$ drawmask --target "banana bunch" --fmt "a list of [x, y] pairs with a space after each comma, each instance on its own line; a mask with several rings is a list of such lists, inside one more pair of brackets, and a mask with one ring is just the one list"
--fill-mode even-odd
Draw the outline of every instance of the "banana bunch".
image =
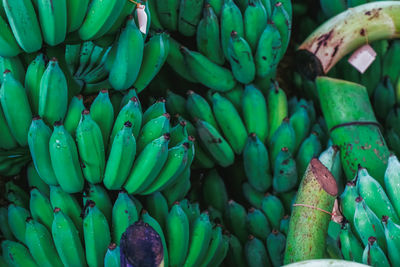
[[3, 11], [1, 15], [0, 22], [1, 33], [0, 38], [0, 56], [9, 57], [13, 57], [23, 53], [31, 53], [39, 51], [44, 45], [52, 46], [63, 45], [66, 43], [79, 43], [80, 41], [99, 40], [99, 42], [112, 37], [116, 35], [128, 16], [136, 16], [140, 24], [141, 31], [145, 34], [148, 32], [151, 22], [151, 15], [147, 3], [139, 1], [137, 5], [130, 1], [120, 0], [112, 0], [108, 1], [96, 0], [74, 0], [70, 1], [64, 0], [58, 1], [54, 3], [50, 0], [33, 1], [27, 0], [16, 1], [4, 0], [1, 5]]
[[[185, 36], [196, 36], [197, 51], [188, 49], [177, 40], [171, 40], [170, 54], [167, 59], [167, 63], [179, 74], [184, 78], [192, 82], [197, 82], [219, 92], [226, 92], [234, 89], [237, 82], [248, 85], [256, 80], [262, 81], [274, 78], [278, 64], [287, 50], [291, 33], [292, 13], [291, 1], [263, 1], [259, 0], [241, 1], [228, 0], [220, 1], [205, 1], [182, 0], [173, 0], [171, 1], [154, 1], [155, 9], [153, 13], [157, 14], [163, 28], [173, 31], [177, 31]], [[229, 62], [229, 68], [223, 66], [225, 61]]]
[[[101, 182], [109, 190], [119, 190], [124, 188], [131, 194], [139, 194], [146, 195], [159, 191], [173, 188], [177, 184], [190, 182], [190, 168], [194, 155], [194, 140], [180, 123], [173, 127], [169, 115], [166, 111], [164, 100], [157, 101], [144, 112], [134, 89], [119, 98], [119, 103], [113, 103], [107, 90], [102, 90], [94, 99], [89, 109], [85, 108], [82, 96], [73, 96], [64, 117], [57, 117], [53, 124], [44, 117], [35, 116], [28, 131], [28, 142], [34, 165], [39, 175], [46, 184], [55, 186], [59, 185], [63, 190], [69, 193], [82, 192], [86, 180], [91, 185], [96, 186]], [[55, 111], [51, 111], [48, 118], [54, 118]]]
[[360, 262], [374, 266], [383, 266], [380, 264], [385, 264], [389, 267], [389, 261], [394, 267], [400, 263], [399, 259], [400, 245], [398, 238], [400, 227], [400, 209], [398, 193], [398, 183], [400, 178], [399, 173], [400, 163], [395, 155], [390, 156], [384, 179], [384, 188], [372, 177], [368, 173], [366, 169], [360, 167], [354, 180], [347, 183], [344, 191], [340, 197], [341, 203], [341, 208], [344, 218], [340, 232], [339, 239], [341, 251], [344, 259]]

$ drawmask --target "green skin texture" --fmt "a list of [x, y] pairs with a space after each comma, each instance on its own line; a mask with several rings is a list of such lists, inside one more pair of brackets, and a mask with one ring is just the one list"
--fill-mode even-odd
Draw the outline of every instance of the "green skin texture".
[[39, 54], [35, 59], [35, 60], [30, 63], [26, 71], [25, 80], [25, 87], [30, 105], [32, 109], [32, 114], [38, 114], [39, 108], [39, 102], [40, 82], [42, 77], [44, 73], [46, 68], [43, 54]]
[[67, 1], [65, 0], [54, 2], [50, 0], [46, 1], [38, 1], [39, 20], [40, 22], [43, 38], [46, 43], [52, 46], [58, 45], [64, 41], [66, 36], [67, 30]]
[[19, 243], [14, 241], [6, 240], [1, 243], [1, 245], [3, 253], [4, 260], [9, 266], [24, 267], [38, 267], [31, 255], [26, 247]]
[[74, 96], [70, 102], [67, 113], [64, 120], [64, 126], [67, 131], [73, 136], [75, 136], [75, 132], [80, 120], [82, 111], [86, 108], [85, 107], [83, 103], [83, 98], [81, 97]]
[[277, 197], [268, 193], [263, 199], [261, 205], [261, 209], [264, 213], [268, 219], [273, 230], [274, 229], [279, 229], [280, 221], [283, 217], [285, 212], [284, 207], [280, 199]]
[[246, 260], [244, 254], [243, 248], [240, 242], [237, 237], [231, 234], [229, 240], [229, 249], [227, 255], [226, 260], [225, 260], [229, 267], [230, 266], [235, 266], [242, 267], [246, 266]]
[[239, 36], [244, 36], [244, 30], [243, 19], [242, 14], [240, 10], [235, 4], [233, 0], [225, 0], [222, 8], [220, 20], [221, 28], [221, 43], [224, 55], [229, 60], [228, 46], [230, 37], [232, 31], [236, 31]]
[[170, 266], [182, 266], [185, 260], [189, 247], [189, 221], [186, 214], [181, 207], [180, 204], [174, 204], [166, 219], [166, 239], [169, 250]]
[[400, 177], [399, 173], [400, 167], [400, 163], [395, 155], [391, 155], [389, 158], [388, 162], [388, 166], [385, 172], [384, 179], [386, 190], [386, 192], [398, 215], [399, 213], [400, 215], [400, 194], [398, 185], [400, 181]]
[[114, 120], [114, 109], [110, 100], [108, 92], [101, 91], [90, 106], [90, 114], [92, 118], [97, 124], [100, 128], [102, 135], [104, 147], [105, 149], [107, 146], [109, 137], [113, 126]]
[[89, 2], [89, 0], [71, 0], [67, 1], [67, 28], [68, 32], [73, 32], [79, 29], [79, 28], [83, 22], [84, 19], [88, 8]]
[[390, 219], [389, 219], [385, 222], [384, 220], [382, 223], [384, 227], [385, 235], [388, 247], [388, 257], [391, 263], [395, 266], [400, 263], [400, 258], [398, 253], [396, 252], [399, 250], [400, 246], [400, 226], [396, 224]]
[[30, 207], [31, 214], [34, 219], [38, 222], [42, 224], [47, 227], [47, 229], [51, 230], [51, 228], [54, 216], [53, 215], [53, 210], [50, 202], [48, 198], [41, 193], [38, 189], [35, 188], [31, 190]]
[[181, 34], [185, 36], [192, 36], [196, 33], [196, 29], [200, 19], [203, 10], [204, 0], [184, 0], [180, 2], [178, 22], [178, 29]]
[[137, 139], [137, 151], [138, 153], [142, 152], [145, 147], [150, 143], [160, 136], [164, 134], [169, 133], [170, 129], [170, 123], [169, 116], [167, 113], [156, 118], [151, 120], [143, 126], [140, 133], [138, 138]]
[[174, 202], [178, 201], [184, 198], [189, 191], [191, 187], [190, 177], [191, 173], [190, 168], [188, 168], [181, 174], [181, 178], [176, 181], [175, 183], [171, 184], [165, 188], [162, 192], [165, 197], [167, 200], [169, 206], [172, 206]]
[[[0, 58], [0, 72], [4, 74], [4, 71], [9, 70], [10, 70], [13, 75], [13, 77], [17, 80], [22, 84], [24, 84], [25, 73], [25, 69], [23, 63], [20, 59], [19, 57], [13, 57], [11, 58]], [[1, 83], [3, 83], [5, 78], [3, 74], [0, 78]]]
[[298, 173], [298, 176], [301, 177], [304, 173], [307, 167], [309, 161], [314, 157], [318, 157], [319, 154], [320, 156], [321, 150], [321, 144], [316, 134], [312, 133], [311, 133], [308, 138], [305, 139], [302, 143], [297, 153], [296, 157], [296, 161]]
[[28, 217], [30, 217], [30, 214], [28, 210], [22, 207], [14, 205], [15, 204], [10, 204], [8, 207], [8, 224], [15, 238], [22, 243], [25, 244], [25, 236], [26, 226], [25, 222]]
[[162, 26], [171, 31], [177, 31], [178, 27], [178, 19], [179, 15], [178, 11], [180, 3], [180, 1], [176, 0], [156, 0], [156, 5], [158, 16], [160, 20]]
[[285, 250], [286, 241], [286, 237], [282, 233], [278, 231], [274, 231], [268, 236], [267, 241], [267, 249], [273, 266], [282, 266], [283, 264], [283, 258]]
[[6, 120], [5, 116], [1, 107], [0, 105], [0, 127], [2, 130], [0, 133], [0, 148], [8, 150], [8, 149], [12, 149], [17, 147], [18, 145], [11, 132]]
[[229, 58], [228, 59], [230, 63], [233, 76], [234, 74], [235, 79], [244, 84], [248, 84], [254, 80], [256, 72], [256, 68], [253, 57], [252, 53], [251, 48], [245, 39], [239, 36], [236, 32], [232, 32], [229, 40], [228, 47], [228, 54]]
[[284, 120], [274, 134], [271, 139], [269, 143], [270, 152], [270, 156], [271, 166], [275, 166], [274, 164], [280, 151], [285, 147], [293, 154], [295, 151], [295, 138], [296, 138], [294, 130], [288, 120]]
[[186, 108], [194, 121], [196, 117], [197, 118], [202, 120], [212, 125], [215, 129], [219, 129], [218, 125], [215, 118], [210, 105], [209, 104], [206, 99], [205, 99], [200, 95], [192, 91], [188, 91], [188, 97], [186, 103]]
[[1, 31], [0, 40], [0, 47], [1, 47], [0, 51], [0, 56], [3, 57], [13, 57], [18, 55], [21, 51], [20, 47], [19, 47], [15, 38], [9, 26], [4, 19], [4, 18], [0, 17], [0, 27]]
[[248, 212], [246, 218], [246, 226], [248, 230], [249, 233], [260, 240], [266, 240], [268, 236], [271, 232], [271, 229], [268, 221], [267, 218], [261, 210], [251, 208]]
[[147, 196], [144, 203], [145, 208], [152, 217], [159, 222], [160, 226], [164, 229], [165, 229], [166, 219], [168, 215], [168, 204], [166, 199], [161, 192], [157, 192]]
[[170, 50], [167, 59], [168, 66], [169, 64], [175, 72], [176, 72], [182, 77], [188, 81], [195, 82], [197, 80], [193, 77], [188, 68], [186, 68], [184, 61], [184, 57], [181, 51], [180, 50], [181, 44], [171, 37], [170, 40]]
[[111, 222], [112, 218], [112, 203], [110, 198], [107, 192], [108, 191], [104, 189], [101, 184], [95, 184], [97, 185], [89, 184], [89, 186], [88, 190], [83, 193], [83, 205], [86, 206], [88, 200], [90, 200], [96, 203], [96, 206], [102, 213], [107, 219], [108, 222]]
[[369, 265], [374, 266], [390, 266], [390, 264], [385, 254], [382, 250], [378, 245], [376, 241], [371, 244], [370, 242], [365, 248], [363, 254], [362, 262]]
[[120, 249], [118, 246], [112, 249], [109, 248], [107, 251], [106, 256], [105, 254], [104, 265], [106, 267], [120, 267]]
[[170, 139], [169, 148], [173, 147], [177, 145], [183, 141], [187, 140], [188, 136], [186, 125], [184, 122], [180, 122], [175, 126], [172, 129], [171, 127], [170, 135]]
[[144, 125], [151, 120], [156, 118], [166, 113], [167, 113], [165, 103], [164, 101], [157, 101], [148, 108], [146, 110], [143, 114], [142, 123], [142, 125]]
[[127, 227], [128, 227], [138, 220], [138, 213], [137, 208], [134, 202], [130, 199], [129, 195], [123, 192], [120, 192], [117, 199], [114, 204], [112, 211], [112, 241], [119, 245], [122, 234], [126, 231]]
[[265, 9], [260, 0], [253, 0], [248, 2], [249, 4], [246, 9], [244, 13], [244, 36], [251, 48], [254, 53], [257, 48], [259, 39], [267, 24], [267, 13]]
[[[331, 131], [331, 136], [333, 143], [339, 146], [341, 150], [341, 158], [345, 174], [348, 180], [352, 180], [355, 175], [359, 164], [370, 171], [370, 175], [376, 179], [383, 187], [384, 183], [384, 173], [386, 169], [389, 151], [378, 126], [372, 124], [362, 125], [354, 124], [337, 128]], [[376, 120], [365, 87], [349, 82], [331, 78], [320, 77], [316, 79], [316, 83], [320, 99], [323, 113], [329, 129], [339, 124], [363, 121], [376, 122]]]
[[285, 92], [277, 86], [270, 89], [268, 93], [268, 99], [267, 97], [268, 107], [268, 116], [269, 128], [268, 141], [270, 141], [275, 132], [281, 124], [283, 119], [288, 116], [288, 112], [287, 99]]
[[[299, 107], [290, 117], [290, 123], [292, 126], [295, 132], [295, 151], [297, 151], [304, 140], [305, 139], [306, 139], [310, 129], [311, 123], [309, 116], [305, 107]], [[309, 159], [308, 161], [307, 159], [307, 165], [308, 163]], [[307, 166], [305, 166], [304, 171], [306, 167]]]
[[246, 228], [246, 211], [244, 207], [238, 203], [233, 200], [230, 200], [227, 204], [224, 215], [224, 220], [229, 230], [239, 238], [239, 240], [243, 243], [247, 240], [248, 232]]
[[350, 226], [350, 224], [346, 223], [341, 229], [339, 239], [340, 237], [340, 245], [342, 254], [344, 259], [349, 261], [353, 261], [360, 262], [362, 261], [363, 248], [357, 238], [352, 232]]
[[280, 193], [287, 192], [293, 189], [298, 183], [296, 163], [291, 154], [288, 150], [282, 149], [278, 154], [277, 158], [275, 162], [273, 182], [273, 187], [276, 192]]
[[214, 168], [207, 173], [204, 179], [202, 186], [203, 197], [207, 206], [211, 206], [222, 212], [224, 211], [226, 203], [228, 202], [228, 196], [224, 181]]
[[258, 191], [251, 186], [250, 184], [246, 182], [247, 183], [243, 183], [242, 187], [242, 191], [245, 198], [253, 207], [259, 208], [261, 207], [262, 199], [264, 198], [264, 194], [263, 193]]
[[20, 146], [27, 146], [27, 137], [32, 116], [26, 92], [21, 83], [16, 80], [10, 72], [4, 74], [4, 78], [2, 85], [0, 89], [0, 100], [2, 109], [8, 125], [11, 132], [16, 140]]
[[260, 266], [265, 267], [269, 266], [269, 261], [270, 263], [268, 256], [267, 251], [262, 241], [256, 238], [252, 238], [247, 241], [244, 248], [246, 260], [249, 267], [253, 267]]
[[9, 224], [8, 223], [8, 211], [6, 207], [0, 207], [0, 230], [5, 238], [8, 240], [14, 241], [15, 239], [13, 235], [12, 231]]
[[28, 186], [31, 188], [35, 187], [44, 195], [49, 198], [50, 196], [50, 189], [48, 184], [44, 182], [45, 181], [41, 179], [34, 166], [33, 162], [31, 162], [27, 167], [27, 174]]

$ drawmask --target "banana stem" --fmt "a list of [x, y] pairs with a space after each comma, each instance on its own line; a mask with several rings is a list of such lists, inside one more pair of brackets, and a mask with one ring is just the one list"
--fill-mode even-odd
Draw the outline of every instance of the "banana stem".
[[331, 213], [338, 190], [335, 179], [329, 171], [317, 158], [313, 158], [309, 164], [303, 178], [298, 191], [295, 203], [293, 206], [286, 246], [284, 260], [284, 264], [311, 259], [323, 259], [325, 254], [326, 239], [329, 222], [331, 219], [330, 211]]
[[363, 45], [377, 40], [397, 38], [400, 37], [400, 2], [396, 1], [377, 1], [351, 8], [330, 19], [314, 31], [299, 47], [296, 56], [296, 62], [298, 62], [298, 71], [308, 78], [313, 80], [318, 76], [327, 74], [332, 67], [342, 58], [350, 52]]

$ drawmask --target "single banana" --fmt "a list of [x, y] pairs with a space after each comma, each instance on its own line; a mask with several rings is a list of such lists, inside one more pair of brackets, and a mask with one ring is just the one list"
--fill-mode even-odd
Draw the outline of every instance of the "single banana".
[[368, 238], [368, 243], [365, 248], [363, 253], [362, 262], [369, 265], [374, 266], [390, 266], [390, 264], [386, 256], [384, 251], [380, 247], [377, 242], [377, 238], [373, 236], [372, 236]]
[[27, 248], [20, 243], [14, 241], [6, 240], [1, 243], [1, 244], [4, 260], [8, 266], [23, 267], [38, 267], [38, 266]]
[[189, 230], [189, 221], [186, 214], [178, 202], [173, 205], [166, 219], [166, 239], [169, 250], [169, 256], [170, 266], [183, 266], [185, 259], [189, 249], [189, 239], [190, 235]]
[[110, 152], [106, 164], [103, 183], [107, 189], [112, 190], [121, 189], [132, 167], [136, 154], [136, 142], [134, 137], [132, 133], [132, 124], [128, 121], [124, 124], [124, 128], [117, 133], [112, 143]]
[[32, 187], [38, 188], [39, 191], [43, 194], [48, 197], [50, 196], [50, 188], [48, 184], [41, 178], [36, 170], [35, 166], [34, 166], [33, 162], [30, 162], [27, 167], [27, 171], [26, 176], [28, 183], [29, 188], [34, 188]]
[[267, 12], [261, 1], [262, 0], [249, 0], [247, 6], [243, 15], [244, 16], [243, 20], [244, 28], [244, 36], [246, 40], [250, 46], [253, 53], [256, 51], [259, 44], [259, 40], [267, 25], [267, 19], [268, 17]]
[[166, 99], [165, 106], [166, 104], [166, 109], [171, 115], [175, 116], [178, 114], [186, 118], [188, 117], [188, 115], [185, 106], [186, 101], [184, 97], [178, 94], [177, 94], [170, 90], [167, 90], [166, 95]]
[[41, 32], [38, 20], [33, 6], [32, 1], [28, 0], [17, 1], [9, 0], [3, 0], [3, 6], [5, 10], [6, 15], [14, 36], [19, 46], [27, 53], [31, 53], [39, 50], [42, 46], [43, 41]]
[[196, 34], [196, 29], [201, 17], [202, 12], [203, 10], [204, 0], [184, 0], [180, 1], [178, 21], [178, 30], [182, 35], [187, 36], [192, 36]]
[[35, 168], [40, 178], [44, 181], [49, 185], [58, 185], [58, 182], [55, 173], [53, 169], [51, 160], [50, 156], [50, 152], [49, 143], [52, 133], [51, 129], [46, 125], [40, 117], [34, 117], [30, 126], [28, 134], [28, 144]]
[[398, 191], [399, 189], [397, 185], [400, 180], [400, 176], [398, 171], [400, 168], [400, 163], [395, 155], [391, 155], [388, 160], [388, 164], [384, 177], [385, 186], [386, 192], [397, 214], [400, 214], [400, 200]]
[[277, 230], [274, 229], [270, 234], [267, 239], [267, 248], [269, 256], [273, 266], [282, 266], [283, 264], [283, 258], [285, 250], [286, 241], [286, 237], [282, 233]]
[[121, 266], [120, 261], [120, 249], [115, 243], [111, 243], [108, 247], [104, 260], [104, 267], [117, 267]]
[[235, 266], [242, 267], [247, 266], [246, 264], [246, 260], [243, 248], [240, 242], [237, 237], [231, 234], [229, 237], [229, 247], [226, 259], [226, 263], [230, 266]]
[[89, 0], [69, 0], [66, 7], [67, 9], [67, 29], [68, 33], [73, 32], [79, 29], [82, 24], [89, 6]]
[[146, 210], [160, 225], [162, 229], [166, 229], [165, 224], [166, 226], [166, 219], [168, 215], [168, 209], [169, 209], [167, 201], [163, 194], [159, 192], [154, 193], [146, 196], [144, 205]]
[[[0, 27], [1, 31], [0, 38], [0, 56], [3, 57], [14, 57], [21, 53], [22, 52], [9, 26], [5, 17], [1, 16], [0, 19]], [[4, 13], [3, 5], [2, 1], [0, 4], [1, 5], [3, 10], [2, 10]]]
[[284, 207], [280, 199], [277, 197], [268, 193], [267, 193], [264, 198], [261, 205], [261, 209], [264, 213], [268, 219], [273, 230], [274, 229], [279, 229], [281, 219], [284, 217], [284, 211], [285, 213]]
[[321, 144], [316, 133], [312, 132], [302, 143], [297, 153], [296, 158], [296, 163], [297, 167], [298, 175], [300, 178], [305, 173], [308, 163], [310, 162], [312, 158], [317, 157], [321, 152]]
[[248, 237], [248, 241], [245, 244], [244, 251], [248, 266], [251, 267], [261, 266], [264, 267], [269, 266], [270, 261], [268, 257], [267, 251], [262, 241], [255, 237], [251, 235]]
[[205, 56], [198, 52], [192, 51], [185, 47], [181, 47], [180, 49], [184, 57], [184, 61], [191, 75], [198, 81], [204, 85], [208, 87], [217, 91], [224, 92], [228, 91], [234, 88], [236, 84], [236, 82], [231, 72], [227, 69], [223, 67], [218, 65], [210, 60]]
[[38, 114], [39, 108], [39, 103], [40, 85], [41, 79], [45, 71], [46, 67], [45, 65], [44, 54], [40, 53], [29, 65], [26, 71], [25, 80], [25, 88], [32, 111], [33, 114]]
[[268, 116], [269, 130], [268, 141], [270, 141], [275, 132], [281, 124], [284, 118], [288, 116], [288, 111], [287, 98], [285, 93], [276, 83], [273, 87], [271, 87], [268, 93], [267, 103], [268, 109]]
[[161, 98], [157, 100], [153, 103], [153, 104], [149, 106], [143, 114], [142, 125], [144, 125], [151, 120], [156, 118], [166, 113], [167, 113], [166, 108], [166, 103], [165, 99]]
[[169, 53], [169, 35], [166, 33], [157, 33], [153, 35], [145, 45], [143, 51], [143, 58], [137, 78], [134, 82], [133, 86], [137, 91], [139, 93], [145, 89], [161, 69], [165, 62]]
[[56, 58], [53, 58], [49, 63], [41, 79], [40, 85], [39, 98], [39, 114], [47, 124], [53, 125], [57, 121], [63, 120], [65, 115], [67, 111], [68, 103], [68, 89], [66, 77], [60, 67]]
[[151, 21], [151, 29], [158, 30], [162, 30], [163, 28], [160, 21], [159, 15], [157, 11], [157, 6], [156, 8], [157, 1], [155, 0], [148, 0], [147, 3], [148, 8], [150, 13]]
[[3, 78], [3, 82], [0, 89], [0, 101], [3, 112], [8, 125], [11, 132], [13, 136], [20, 146], [26, 146], [28, 142], [28, 133], [30, 125], [32, 118], [32, 114], [26, 92], [21, 83], [14, 78], [12, 73], [8, 70], [5, 70]]
[[5, 149], [7, 150], [15, 148], [18, 146], [17, 142], [13, 136], [10, 129], [8, 125], [3, 111], [1, 105], [1, 101], [0, 103], [0, 129], [1, 127], [2, 131], [0, 131], [0, 147], [1, 149]]
[[399, 235], [400, 227], [399, 225], [394, 223], [388, 216], [383, 216], [382, 219], [382, 223], [384, 227], [385, 234], [386, 240], [388, 247], [388, 251], [387, 255], [392, 265], [395, 266], [399, 263], [400, 263], [400, 258], [398, 252], [400, 248], [400, 242]]
[[271, 165], [274, 166], [273, 164], [276, 162], [276, 159], [279, 153], [282, 149], [284, 147], [286, 147], [291, 153], [295, 153], [295, 138], [296, 138], [294, 129], [293, 128], [290, 123], [288, 118], [284, 118], [282, 122], [278, 129], [275, 132], [271, 138], [270, 142], [269, 143], [270, 151], [270, 155]]
[[[0, 72], [3, 73], [7, 70], [11, 71], [11, 74], [12, 72], [14, 78], [18, 80], [21, 84], [24, 84], [24, 79], [26, 75], [25, 73], [26, 71], [23, 63], [19, 57], [14, 57], [8, 58], [4, 57], [0, 57]], [[4, 75], [1, 76], [0, 81], [2, 84], [4, 81]], [[30, 61], [31, 60], [27, 61], [30, 62]]]
[[8, 205], [8, 214], [7, 216], [8, 220], [8, 224], [10, 228], [12, 233], [17, 240], [24, 244], [25, 244], [25, 240], [26, 226], [25, 222], [28, 217], [30, 217], [30, 214], [28, 210], [12, 203]]
[[200, 119], [210, 124], [215, 128], [218, 129], [218, 125], [215, 118], [210, 105], [209, 104], [206, 99], [205, 99], [200, 95], [196, 93], [193, 91], [189, 90], [187, 93], [188, 99], [187, 97], [186, 108], [193, 120]]
[[125, 90], [132, 86], [137, 78], [141, 67], [143, 58], [144, 50], [144, 42], [142, 34], [136, 25], [133, 16], [129, 16], [125, 27], [119, 37], [118, 42], [115, 58], [114, 62], [110, 71], [109, 78], [110, 83], [114, 89], [119, 90]]
[[297, 151], [297, 150], [300, 146], [309, 133], [311, 122], [307, 111], [305, 106], [300, 106], [300, 107], [296, 109], [296, 110], [290, 117], [290, 123], [292, 126], [295, 132], [295, 149], [293, 152]]
[[341, 251], [344, 259], [350, 261], [352, 261], [361, 262], [362, 260], [363, 249], [360, 243], [357, 238], [352, 232], [350, 225], [348, 222], [347, 222], [342, 225], [340, 232], [339, 238]]
[[103, 214], [106, 217], [107, 221], [111, 223], [112, 219], [112, 208], [113, 206], [109, 195], [107, 191], [103, 186], [99, 184], [95, 185], [89, 183], [89, 187], [83, 192], [83, 203], [84, 207], [87, 207], [91, 202], [95, 202], [97, 207]]
[[251, 205], [257, 208], [260, 208], [261, 206], [262, 200], [264, 197], [264, 193], [260, 192], [251, 186], [249, 183], [246, 182], [242, 184], [242, 192], [244, 196], [244, 197], [249, 203]]
[[4, 206], [0, 207], [0, 231], [2, 234], [2, 236], [8, 240], [14, 241], [15, 239], [12, 232], [11, 228], [8, 222], [8, 211], [7, 207], [2, 207]]
[[373, 107], [377, 118], [383, 121], [386, 119], [389, 112], [395, 104], [396, 101], [394, 88], [392, 84], [393, 80], [390, 80], [389, 76], [385, 76], [375, 89], [374, 91], [373, 100]]
[[56, 122], [54, 125], [54, 130], [50, 138], [49, 145], [50, 155], [52, 166], [58, 182], [63, 190], [68, 193], [72, 193], [81, 192], [84, 184], [84, 180], [80, 164], [78, 157], [78, 152], [77, 147], [73, 139], [69, 133], [65, 129], [61, 122]]
[[59, 255], [64, 266], [87, 266], [83, 247], [81, 241], [79, 237], [79, 233], [77, 229], [71, 219], [65, 214], [64, 214], [60, 208], [54, 208], [54, 220], [52, 226], [52, 235], [56, 249]]
[[[55, 46], [65, 41], [67, 30], [67, 0], [61, 0], [54, 2], [51, 0], [38, 0], [38, 9], [39, 21], [41, 26], [44, 42], [52, 46]], [[80, 6], [81, 9], [84, 6]]]
[[163, 166], [167, 159], [168, 155], [168, 150], [169, 134], [165, 134], [160, 137], [149, 143], [143, 150], [139, 155], [134, 164], [131, 172], [124, 186], [128, 193], [132, 194], [141, 190], [149, 186], [154, 180], [160, 172]]
[[67, 112], [65, 116], [64, 122], [64, 126], [67, 131], [73, 136], [75, 136], [76, 132], [76, 130], [80, 121], [82, 112], [86, 109], [85, 108], [83, 101], [83, 96], [81, 95], [77, 95], [72, 98], [69, 104]]
[[114, 109], [111, 102], [108, 91], [106, 90], [101, 90], [98, 95], [93, 102], [90, 107], [90, 114], [92, 118], [98, 125], [101, 131], [103, 140], [104, 148], [106, 148], [108, 144], [108, 140], [111, 132], [114, 121]]
[[134, 11], [136, 6], [133, 2], [129, 1], [126, 1], [123, 8], [115, 22], [113, 24], [111, 28], [107, 31], [107, 35], [104, 36], [112, 35], [116, 33], [118, 33], [119, 29], [122, 27], [128, 16], [133, 14], [133, 10]]
[[224, 252], [223, 251], [223, 247], [224, 237], [222, 227], [221, 225], [216, 225], [212, 230], [212, 234], [210, 244], [208, 248], [207, 252], [201, 264], [201, 266], [213, 266], [215, 260], [220, 257], [224, 258], [226, 256], [227, 250], [225, 250], [225, 255], [219, 255]]
[[170, 31], [177, 31], [178, 29], [178, 21], [179, 13], [180, 1], [178, 0], [155, 0], [155, 3], [158, 15], [161, 25], [165, 28]]
[[170, 37], [170, 48], [167, 60], [168, 65], [177, 73], [186, 80], [192, 82], [196, 82], [196, 80], [192, 75], [187, 67], [185, 63], [183, 54], [180, 49], [182, 45], [174, 39], [175, 38]]
[[197, 27], [196, 40], [197, 47], [198, 51], [215, 63], [219, 65], [223, 65], [225, 60], [221, 45], [220, 36], [220, 30], [218, 18], [212, 6], [208, 2], [203, 9], [203, 18], [199, 22]]
[[25, 234], [26, 244], [35, 261], [39, 266], [53, 267], [62, 267], [63, 265], [60, 258], [57, 253], [54, 244], [51, 234], [48, 229], [43, 225], [32, 218], [28, 218], [26, 224], [26, 232]]
[[228, 44], [228, 59], [231, 65], [232, 73], [236, 80], [244, 84], [249, 84], [254, 80], [256, 73], [256, 66], [253, 57], [252, 53], [251, 48], [247, 42], [243, 37], [239, 36], [236, 31], [232, 31]]
[[104, 146], [101, 129], [100, 128], [95, 121], [91, 118], [90, 111], [86, 109], [82, 112], [82, 116], [80, 121], [76, 130], [76, 137], [77, 145], [81, 162], [83, 174], [87, 181], [93, 184], [100, 183], [103, 179], [104, 172], [105, 166], [105, 155]]
[[112, 211], [112, 241], [119, 245], [122, 234], [125, 232], [129, 225], [131, 225], [138, 220], [138, 211], [136, 205], [128, 195], [128, 194], [122, 191], [118, 195], [118, 197], [114, 204]]
[[99, 210], [93, 201], [90, 201], [87, 208], [85, 212], [85, 216], [83, 220], [83, 225], [85, 245], [85, 249], [86, 259], [89, 266], [101, 266], [103, 265], [106, 252], [111, 241], [111, 237], [110, 230], [107, 220], [103, 213]]
[[224, 182], [222, 178], [215, 169], [211, 169], [205, 176], [202, 185], [203, 198], [207, 206], [211, 206], [222, 212], [225, 210], [225, 207], [228, 202], [228, 193]]
[[170, 115], [167, 113], [164, 114], [156, 118], [151, 120], [145, 124], [142, 128], [140, 133], [137, 139], [137, 151], [138, 153], [142, 152], [145, 147], [151, 142], [157, 138], [164, 134], [169, 133], [170, 129]]
[[242, 14], [240, 10], [233, 0], [224, 0], [224, 3], [222, 7], [220, 18], [221, 37], [221, 41], [222, 49], [226, 59], [230, 60], [229, 59], [228, 47], [230, 38], [232, 31], [236, 31], [239, 36], [244, 37], [244, 30], [243, 19]]
[[267, 218], [261, 210], [253, 208], [249, 208], [246, 218], [246, 226], [248, 233], [252, 235], [260, 240], [266, 240], [270, 233], [271, 233], [271, 229], [268, 221]]
[[40, 192], [37, 188], [32, 188], [30, 194], [30, 203], [29, 205], [32, 218], [39, 223], [40, 223], [47, 227], [47, 229], [51, 230], [51, 228], [54, 216], [53, 215], [53, 209], [50, 202], [48, 198]]
[[188, 139], [187, 127], [186, 126], [187, 122], [183, 119], [182, 118], [178, 118], [179, 122], [175, 126], [171, 128], [170, 133], [170, 137], [169, 148], [173, 147], [186, 140], [187, 139]]
[[247, 214], [245, 209], [242, 205], [238, 203], [233, 200], [229, 200], [226, 206], [224, 214], [224, 222], [226, 223], [227, 227], [231, 232], [237, 236], [239, 240], [243, 243], [247, 240], [248, 232], [246, 226], [246, 216]]
[[260, 140], [255, 133], [250, 133], [247, 140], [243, 153], [244, 170], [249, 183], [252, 186], [261, 192], [265, 192], [269, 189], [272, 184], [272, 178], [270, 174], [270, 166], [267, 148]]
[[273, 183], [273, 187], [274, 191], [280, 193], [287, 192], [293, 189], [297, 185], [298, 181], [298, 177], [297, 173], [296, 162], [293, 158], [287, 147], [283, 147], [277, 156], [275, 163], [274, 170]]
[[[284, 3], [279, 1], [274, 4], [274, 8], [271, 16], [271, 20], [277, 28], [281, 36], [282, 40], [282, 46], [280, 50], [280, 57], [278, 58], [282, 59], [288, 47], [290, 39], [291, 33], [292, 23], [292, 19], [289, 8], [288, 10], [286, 5], [284, 5]], [[290, 2], [288, 2], [289, 4], [290, 6]], [[285, 3], [287, 3], [286, 0]]]

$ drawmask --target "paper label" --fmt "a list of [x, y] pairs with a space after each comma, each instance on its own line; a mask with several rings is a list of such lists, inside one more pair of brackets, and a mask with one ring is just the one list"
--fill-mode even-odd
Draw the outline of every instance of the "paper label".
[[376, 57], [376, 53], [372, 47], [368, 44], [365, 44], [354, 52], [348, 60], [349, 63], [354, 67], [361, 73], [364, 73], [368, 68], [374, 61]]
[[145, 5], [139, 4], [138, 4], [136, 9], [139, 26], [139, 30], [144, 34], [146, 34], [147, 26], [147, 19], [148, 21], [147, 15], [145, 11]]

